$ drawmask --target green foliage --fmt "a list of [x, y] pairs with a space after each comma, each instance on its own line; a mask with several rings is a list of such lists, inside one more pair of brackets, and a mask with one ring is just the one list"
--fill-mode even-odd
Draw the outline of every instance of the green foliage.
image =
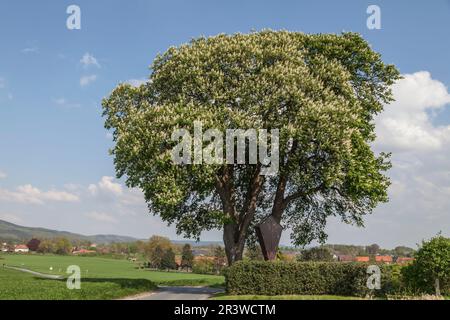
[[408, 257], [412, 257], [415, 251], [414, 249], [409, 247], [403, 246], [398, 246], [394, 248], [393, 253], [395, 256]]
[[58, 238], [54, 240], [55, 246], [55, 254], [66, 255], [72, 252], [72, 245], [70, 241], [68, 239], [64, 238]]
[[[166, 253], [170, 250], [172, 250], [172, 246], [171, 241], [167, 238], [155, 235], [150, 238], [144, 249], [145, 250], [145, 254], [149, 261], [149, 266], [152, 268], [162, 269], [167, 268], [163, 264], [163, 260], [168, 259], [164, 263], [170, 265], [168, 257], [171, 253]], [[173, 250], [172, 253], [173, 255]]]
[[[252, 226], [269, 212], [292, 230], [291, 238], [295, 244], [306, 244], [315, 239], [326, 240], [325, 226], [328, 216], [340, 216], [343, 222], [363, 226], [363, 215], [371, 213], [378, 203], [387, 201], [388, 178], [383, 173], [390, 168], [389, 155], [382, 153], [376, 156], [369, 147], [374, 138], [374, 117], [383, 110], [383, 105], [392, 101], [390, 86], [400, 77], [397, 68], [382, 62], [381, 58], [360, 35], [354, 33], [310, 35], [296, 32], [266, 30], [249, 34], [219, 35], [214, 37], [194, 39], [190, 43], [171, 48], [154, 60], [149, 82], [137, 88], [124, 84], [119, 85], [103, 103], [105, 127], [112, 130], [115, 146], [111, 149], [118, 177], [126, 176], [126, 185], [142, 189], [151, 212], [160, 215], [163, 220], [175, 225], [178, 232], [190, 237], [198, 237], [202, 231], [223, 227], [227, 235], [224, 240], [230, 262], [242, 258], [244, 243]], [[178, 141], [171, 141], [173, 129], [182, 128], [192, 131], [194, 121], [202, 121], [203, 130], [217, 129], [224, 133], [227, 129], [280, 129], [280, 170], [279, 175], [261, 178], [261, 165], [216, 164], [188, 165], [177, 165], [172, 162], [171, 151]]]
[[276, 255], [275, 260], [278, 261], [286, 261], [288, 260], [287, 256], [283, 254], [283, 253], [279, 248], [276, 253]]
[[430, 240], [422, 242], [422, 246], [418, 250], [415, 255], [415, 259], [412, 264], [404, 268], [403, 274], [405, 278], [405, 280], [414, 291], [418, 291], [424, 293], [434, 293], [439, 294], [442, 292], [445, 294], [450, 294], [450, 238], [446, 238], [441, 235], [438, 235]]
[[379, 253], [380, 249], [380, 246], [377, 244], [374, 244], [367, 246], [366, 249], [367, 254], [371, 255], [375, 255]]
[[55, 246], [53, 241], [52, 240], [44, 239], [40, 244], [37, 251], [40, 253], [55, 253]]
[[250, 294], [259, 295], [288, 295], [292, 294], [301, 295], [332, 295], [355, 296], [363, 297], [367, 295], [383, 295], [392, 290], [391, 273], [389, 269], [380, 265], [382, 272], [381, 282], [382, 286], [381, 290], [369, 290], [367, 287], [367, 280], [369, 276], [367, 273], [367, 264], [359, 263], [310, 262], [289, 262], [243, 261], [234, 264], [226, 270], [225, 274], [226, 280], [227, 294], [236, 295], [246, 295]]
[[175, 259], [175, 254], [171, 248], [170, 248], [166, 250], [165, 250], [162, 256], [160, 269], [176, 270], [177, 266]]
[[321, 247], [323, 247], [329, 249], [333, 254], [340, 255], [347, 255], [354, 256], [363, 255], [367, 254], [365, 246], [350, 245], [336, 244], [326, 244]]
[[195, 259], [192, 270], [194, 273], [201, 274], [214, 274], [215, 272], [214, 270], [215, 266], [214, 261], [210, 259], [205, 258], [203, 259], [201, 258], [196, 260]]
[[188, 268], [188, 269], [192, 268], [194, 259], [194, 257], [190, 244], [185, 244], [182, 249], [181, 266], [183, 268]]
[[214, 259], [214, 272], [218, 274], [220, 274], [224, 268], [226, 264], [226, 256], [224, 248], [221, 246], [216, 246], [214, 249], [213, 255]]
[[60, 238], [49, 239], [45, 239], [40, 242], [36, 250], [40, 253], [52, 253], [62, 255], [66, 255], [72, 252], [72, 244], [67, 238], [59, 237]]
[[246, 248], [245, 254], [245, 258], [249, 260], [256, 260], [260, 261], [264, 260], [264, 259], [260, 246], [255, 243], [249, 243]]
[[333, 261], [333, 256], [330, 250], [326, 247], [312, 247], [314, 248], [307, 249], [302, 251], [300, 257], [299, 255], [299, 260], [302, 261]]

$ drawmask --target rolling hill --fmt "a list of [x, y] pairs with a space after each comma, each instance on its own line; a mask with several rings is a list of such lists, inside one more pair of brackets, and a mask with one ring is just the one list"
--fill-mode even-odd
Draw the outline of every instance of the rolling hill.
[[0, 220], [0, 241], [8, 241], [21, 242], [26, 241], [32, 238], [39, 238], [43, 239], [48, 238], [64, 237], [70, 240], [85, 240], [100, 244], [116, 242], [130, 242], [138, 240], [138, 239], [132, 237], [115, 235], [95, 235], [89, 236], [63, 231], [59, 231], [42, 228], [36, 228], [20, 226], [6, 221]]

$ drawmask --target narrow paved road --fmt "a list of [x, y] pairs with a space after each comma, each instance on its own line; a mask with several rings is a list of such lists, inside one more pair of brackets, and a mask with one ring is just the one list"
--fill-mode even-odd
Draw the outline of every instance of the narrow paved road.
[[205, 287], [168, 287], [160, 286], [158, 290], [154, 292], [133, 297], [127, 298], [134, 300], [205, 300], [209, 298], [216, 293], [224, 291], [221, 289]]

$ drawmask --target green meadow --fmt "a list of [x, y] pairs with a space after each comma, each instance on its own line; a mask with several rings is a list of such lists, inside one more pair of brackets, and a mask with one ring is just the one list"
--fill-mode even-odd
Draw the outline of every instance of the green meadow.
[[[136, 263], [124, 260], [95, 257], [62, 256], [50, 255], [40, 255], [0, 254], [0, 299], [113, 299], [154, 290], [157, 285], [198, 285], [217, 286], [223, 284], [224, 278], [220, 276], [194, 274], [190, 273], [151, 271], [138, 268]], [[81, 268], [81, 290], [67, 290], [65, 279], [59, 280], [43, 279], [31, 274], [2, 267], [4, 264], [47, 274], [69, 276], [66, 271], [69, 266], [76, 265]]]

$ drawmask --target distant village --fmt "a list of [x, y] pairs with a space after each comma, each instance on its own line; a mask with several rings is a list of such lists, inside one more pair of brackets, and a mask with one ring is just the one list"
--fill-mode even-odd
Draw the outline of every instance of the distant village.
[[[219, 274], [226, 265], [226, 257], [224, 247], [216, 245], [192, 246], [188, 244], [175, 243], [164, 237], [154, 236], [147, 241], [138, 241], [126, 243], [97, 244], [86, 241], [71, 241], [65, 238], [43, 239], [34, 238], [24, 243], [14, 243], [3, 242], [0, 247], [0, 251], [4, 253], [25, 254], [48, 254], [86, 256], [111, 256], [117, 258], [127, 259], [135, 263], [141, 268], [185, 271], [208, 274]], [[376, 244], [365, 246], [343, 245], [327, 245], [303, 249], [288, 247], [281, 247], [276, 258], [283, 261], [323, 261], [397, 264], [404, 265], [413, 261], [414, 249], [406, 247], [399, 246], [391, 250], [382, 249]], [[243, 259], [252, 260], [263, 260], [259, 246], [255, 245], [246, 249]]]

